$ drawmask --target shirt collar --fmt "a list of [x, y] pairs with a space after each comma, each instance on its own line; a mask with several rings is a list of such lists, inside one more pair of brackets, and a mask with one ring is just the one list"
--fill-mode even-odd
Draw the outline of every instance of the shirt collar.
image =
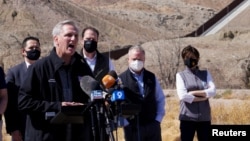
[[142, 70], [140, 74], [135, 73], [132, 69], [129, 68], [130, 72], [132, 73], [134, 77], [142, 77], [144, 73], [144, 69]]
[[87, 57], [85, 54], [83, 54], [84, 58], [89, 61], [91, 62], [95, 60], [96, 60], [97, 56], [97, 53], [94, 54], [96, 55], [92, 58]]
[[28, 68], [31, 64], [25, 60], [26, 67]]

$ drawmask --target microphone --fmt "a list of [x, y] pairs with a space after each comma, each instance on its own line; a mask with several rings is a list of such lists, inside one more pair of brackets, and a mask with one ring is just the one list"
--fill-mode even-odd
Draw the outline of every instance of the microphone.
[[102, 90], [93, 90], [91, 93], [91, 102], [98, 100], [103, 100], [103, 95]]
[[103, 98], [103, 92], [99, 82], [92, 77], [87, 75], [88, 76], [83, 76], [80, 81], [80, 86], [83, 91], [90, 97], [92, 102], [98, 100], [102, 100]]
[[118, 77], [116, 72], [113, 70], [112, 69], [109, 73], [102, 78], [102, 83], [105, 88], [108, 89], [112, 87], [116, 84], [116, 81]]
[[123, 90], [121, 89], [119, 90], [114, 90], [111, 97], [111, 102], [122, 101], [126, 100], [125, 99], [125, 95]]
[[[91, 101], [92, 102], [98, 100], [110, 100], [112, 96], [112, 93], [116, 90], [113, 88], [111, 88], [106, 91], [105, 92], [99, 82], [92, 77], [88, 75], [87, 76], [83, 76], [80, 80], [80, 86], [83, 91], [90, 97]], [[117, 97], [116, 99], [118, 99]]]
[[125, 100], [125, 96], [124, 92], [121, 87], [122, 86], [122, 82], [121, 81], [118, 77], [117, 73], [113, 70], [111, 70], [108, 74], [103, 77], [102, 82], [104, 86], [108, 92], [109, 93], [111, 94], [110, 101], [113, 102], [119, 101], [123, 101]]

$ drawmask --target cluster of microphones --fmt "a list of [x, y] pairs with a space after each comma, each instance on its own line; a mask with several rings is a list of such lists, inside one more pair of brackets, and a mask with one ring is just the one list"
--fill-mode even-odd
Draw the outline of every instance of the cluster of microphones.
[[[124, 88], [122, 84], [115, 71], [110, 71], [109, 73], [102, 78], [102, 82], [101, 83], [91, 76], [87, 75], [82, 77], [80, 80], [80, 86], [83, 91], [88, 95], [90, 99], [87, 105], [81, 106], [63, 106], [60, 112], [56, 114], [55, 112], [46, 112], [45, 115], [45, 119], [47, 120], [51, 120], [52, 123], [77, 122], [79, 119], [80, 123], [83, 123], [81, 115], [89, 112], [97, 114], [97, 117], [104, 116], [106, 120], [112, 119], [116, 119], [121, 116], [127, 115], [125, 113], [133, 114], [136, 108], [130, 105], [126, 105], [125, 95]], [[66, 117], [60, 117], [65, 115], [69, 116], [69, 117], [68, 121]], [[79, 116], [72, 117], [79, 114], [80, 114], [80, 118]], [[71, 119], [75, 119], [77, 121], [72, 121]], [[115, 121], [117, 124], [117, 120]], [[121, 114], [124, 113], [123, 115]]]
[[90, 107], [95, 104], [99, 105], [105, 103], [103, 102], [108, 102], [111, 106], [111, 107], [115, 108], [115, 114], [119, 114], [126, 117], [128, 116], [134, 115], [139, 113], [141, 109], [141, 106], [137, 104], [134, 104], [130, 102], [131, 100], [125, 95], [130, 94], [130, 96], [133, 92], [128, 89], [129, 88], [124, 87], [121, 81], [118, 77], [116, 72], [113, 70], [106, 75], [102, 78], [102, 84], [100, 84], [97, 80], [90, 76], [83, 76], [80, 81], [80, 85], [82, 90], [90, 97], [90, 102], [88, 107]]
[[[92, 130], [94, 137], [100, 134], [100, 138], [103, 138], [103, 132], [105, 132], [112, 137], [112, 130], [116, 129], [118, 126], [123, 125], [121, 122], [124, 120], [118, 120], [125, 118], [130, 118], [139, 113], [141, 109], [140, 105], [129, 102], [127, 94], [134, 94], [129, 89], [123, 86], [121, 81], [118, 77], [116, 71], [111, 71], [103, 77], [101, 82], [99, 82], [93, 77], [88, 75], [84, 76], [80, 79], [80, 86], [83, 91], [88, 95], [90, 99], [87, 105], [82, 106], [84, 107], [72, 106], [63, 106], [61, 111], [56, 116], [55, 112], [45, 112], [45, 119], [51, 119], [52, 123], [84, 123], [82, 116], [85, 112], [90, 113], [91, 119]], [[71, 117], [68, 112], [73, 113]], [[95, 121], [97, 121], [97, 126], [95, 126]], [[65, 119], [65, 115], [69, 117]], [[74, 108], [74, 110], [71, 109]], [[125, 94], [126, 91], [126, 96]]]
[[102, 84], [101, 84], [91, 76], [86, 76], [82, 77], [80, 81], [80, 85], [83, 91], [90, 97], [90, 101], [93, 102], [105, 101], [112, 102], [121, 101], [125, 100], [125, 95], [124, 93], [122, 84], [115, 71], [112, 70], [106, 75], [102, 78]]

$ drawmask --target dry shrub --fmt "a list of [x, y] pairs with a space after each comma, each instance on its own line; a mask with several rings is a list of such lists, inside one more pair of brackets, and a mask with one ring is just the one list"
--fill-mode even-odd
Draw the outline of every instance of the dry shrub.
[[250, 122], [250, 115], [248, 107], [250, 107], [250, 101], [246, 99], [247, 100], [229, 99], [231, 100], [225, 99], [215, 99], [217, 100], [212, 100], [211, 104], [212, 110], [212, 124], [249, 124]]
[[166, 114], [161, 124], [162, 132], [162, 140], [165, 141], [179, 141], [179, 122], [178, 118], [179, 110], [179, 102], [177, 98], [175, 97], [169, 97], [167, 98], [166, 99], [166, 104], [165, 111], [166, 109]]

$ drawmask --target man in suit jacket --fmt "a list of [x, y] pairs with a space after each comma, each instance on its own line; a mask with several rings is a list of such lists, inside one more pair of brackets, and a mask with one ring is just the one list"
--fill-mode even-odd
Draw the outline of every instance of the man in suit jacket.
[[6, 80], [8, 93], [8, 101], [7, 108], [4, 115], [5, 115], [6, 129], [7, 133], [11, 135], [12, 137], [12, 141], [23, 141], [25, 136], [24, 134], [25, 128], [26, 116], [18, 110], [18, 105], [17, 107], [18, 101], [18, 93], [21, 83], [25, 83], [23, 81], [26, 74], [27, 68], [28, 70], [29, 65], [33, 64], [35, 61], [39, 59], [41, 51], [39, 39], [35, 37], [29, 36], [24, 39], [22, 43], [22, 54], [24, 58], [23, 62], [9, 69], [6, 76]]
[[6, 109], [8, 96], [7, 95], [7, 89], [6, 82], [4, 78], [5, 78], [5, 74], [2, 67], [0, 65], [0, 141], [2, 141], [2, 123], [3, 123], [2, 119], [2, 115]]

